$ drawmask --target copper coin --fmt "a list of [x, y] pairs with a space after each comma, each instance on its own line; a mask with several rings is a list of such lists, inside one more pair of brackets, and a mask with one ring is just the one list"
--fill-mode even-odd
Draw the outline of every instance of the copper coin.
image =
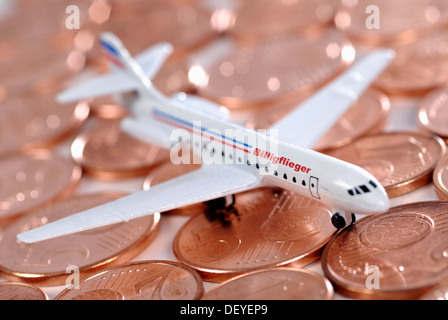
[[448, 46], [448, 32], [444, 30], [429, 35], [408, 44], [393, 47], [397, 56], [386, 69], [377, 78], [372, 85], [389, 94], [409, 96], [423, 96], [436, 88], [445, 84], [448, 80], [448, 66], [445, 52]]
[[[11, 97], [24, 94], [31, 95], [38, 95], [54, 93], [62, 90], [65, 84], [77, 74], [85, 66], [86, 58], [84, 53], [78, 50], [72, 50], [65, 52], [59, 52], [49, 51], [48, 47], [38, 45], [22, 48], [25, 52], [17, 54], [17, 59], [6, 64], [0, 71], [0, 79], [2, 84], [8, 91]], [[29, 52], [33, 52], [30, 56]]]
[[[21, 40], [32, 41], [36, 39], [45, 39], [61, 31], [70, 32], [66, 27], [66, 22], [68, 15], [66, 12], [67, 3], [62, 1], [49, 4], [44, 1], [36, 1], [32, 2], [24, 1], [19, 1], [13, 5], [7, 17], [1, 21], [3, 27], [8, 28], [8, 32], [1, 33], [5, 37], [15, 37]], [[81, 22], [85, 21], [85, 14], [89, 8], [91, 1], [80, 0], [75, 3], [79, 9]]]
[[129, 115], [128, 111], [121, 101], [117, 101], [109, 96], [100, 97], [92, 99], [89, 103], [91, 108], [90, 116], [98, 118], [108, 120], [120, 120]]
[[[313, 149], [322, 151], [339, 147], [346, 145], [358, 138], [365, 135], [379, 132], [384, 126], [387, 120], [390, 108], [390, 102], [387, 96], [377, 90], [369, 89], [345, 112], [334, 126], [321, 138]], [[294, 104], [288, 104], [284, 106], [272, 106], [253, 114], [246, 125], [256, 129], [266, 129], [300, 104], [300, 102], [294, 102]]]
[[[173, 45], [174, 49], [172, 57], [179, 59], [202, 45], [213, 38], [216, 34], [211, 25], [211, 12], [199, 2], [195, 1], [191, 3], [185, 2], [174, 5], [168, 1], [151, 1], [144, 4], [136, 5], [137, 10], [140, 5], [146, 6], [135, 14], [119, 17], [115, 19], [111, 19], [105, 23], [105, 28], [116, 34], [128, 49], [132, 55], [140, 53], [151, 45], [161, 41], [169, 42]], [[144, 37], [134, 30], [157, 30], [157, 32], [147, 32]], [[112, 12], [116, 12], [114, 6], [124, 6], [116, 1], [112, 6]]]
[[442, 139], [436, 136], [426, 134], [417, 132], [391, 132], [377, 134], [361, 138], [346, 146], [329, 152], [330, 155], [355, 164], [365, 169], [375, 176], [384, 187], [390, 199], [413, 191], [430, 182], [431, 182], [433, 171], [439, 160], [445, 152], [446, 147]]
[[333, 288], [329, 280], [314, 272], [302, 269], [284, 268], [276, 268], [256, 271], [233, 278], [223, 283], [212, 289], [204, 295], [203, 300], [332, 300], [334, 296]]
[[308, 264], [318, 259], [321, 250], [335, 231], [330, 221], [332, 213], [330, 208], [317, 201], [311, 200], [283, 190], [264, 188], [249, 192], [237, 194], [233, 212], [229, 210], [223, 214], [213, 211], [201, 213], [193, 217], [180, 229], [175, 238], [173, 246], [174, 253], [178, 260], [199, 271], [204, 280], [215, 282], [219, 282], [240, 274], [270, 267], [289, 266], [300, 267]]
[[448, 200], [448, 156], [446, 155], [442, 157], [434, 170], [433, 175], [433, 181], [435, 189], [437, 195], [440, 200]]
[[21, 214], [40, 206], [46, 205], [63, 197], [71, 195], [75, 190], [80, 180], [82, 171], [80, 167], [73, 162], [70, 158], [63, 157], [53, 152], [40, 150], [27, 155], [23, 154], [4, 158], [0, 161], [0, 165], [1, 169], [0, 174], [0, 219], [9, 219], [14, 218]]
[[446, 257], [448, 234], [446, 227], [448, 202], [428, 201], [429, 202], [411, 203], [395, 207], [384, 213], [367, 217], [360, 220], [334, 237], [325, 248], [321, 260], [324, 273], [336, 288], [343, 294], [358, 298], [377, 299], [413, 299], [417, 298], [429, 289], [447, 278], [448, 263]]
[[383, 45], [410, 41], [430, 32], [444, 27], [448, 22], [448, 5], [446, 1], [440, 0], [416, 0], [411, 2], [404, 0], [391, 1], [373, 0], [358, 0], [356, 1], [342, 1], [338, 11], [335, 17], [335, 25], [346, 33], [355, 40], [364, 44]]
[[35, 286], [27, 284], [10, 282], [2, 282], [0, 285], [0, 300], [48, 300], [48, 296], [39, 288]]
[[335, 11], [335, 2], [326, 0], [310, 1], [303, 0], [293, 1], [261, 0], [263, 1], [246, 1], [242, 5], [236, 12], [234, 25], [230, 30], [231, 34], [234, 34], [243, 39], [255, 40], [272, 36], [276, 36], [288, 33], [305, 33], [318, 31], [331, 25]]
[[448, 88], [442, 88], [434, 91], [427, 95], [421, 102], [418, 109], [418, 116], [417, 118], [419, 125], [423, 128], [444, 138], [448, 137]]
[[267, 39], [256, 45], [242, 45], [234, 50], [231, 54], [206, 64], [192, 66], [189, 71], [189, 79], [196, 87], [199, 94], [232, 109], [254, 107], [262, 105], [268, 105], [280, 99], [295, 99], [297, 95], [312, 91], [344, 70], [355, 59], [355, 51], [352, 45], [341, 33], [330, 31], [321, 37], [303, 38], [291, 35]]
[[432, 288], [419, 297], [419, 300], [448, 300], [448, 284], [443, 284], [445, 285], [439, 285]]
[[95, 194], [79, 195], [32, 212], [11, 224], [4, 231], [4, 235], [0, 242], [0, 271], [4, 273], [2, 277], [43, 285], [65, 284], [68, 277], [73, 274], [67, 271], [67, 266], [75, 266], [79, 269], [81, 277], [109, 266], [129, 261], [140, 253], [153, 239], [157, 233], [159, 225], [160, 215], [158, 214], [79, 233], [48, 240], [32, 244], [25, 244], [17, 241], [16, 235], [25, 231], [107, 202], [115, 200], [125, 195], [121, 193], [101, 193]]
[[157, 73], [152, 80], [155, 87], [160, 91], [167, 96], [171, 96], [179, 92], [189, 92], [193, 91], [193, 87], [188, 78], [188, 72], [187, 61], [182, 60], [180, 61], [172, 61], [169, 59], [161, 68]]
[[170, 261], [155, 260], [153, 261], [141, 261], [113, 267], [80, 280], [79, 289], [71, 288], [67, 288], [58, 295], [54, 300], [193, 300], [201, 298], [204, 292], [202, 280], [196, 271], [184, 265]]
[[54, 96], [49, 95], [47, 96], [23, 96], [9, 99], [4, 102], [0, 103], [0, 155], [8, 154], [33, 148], [51, 147], [60, 142], [66, 139], [78, 129], [85, 121], [89, 113], [89, 107], [86, 103], [82, 103], [66, 105], [59, 105], [54, 100]]
[[94, 178], [104, 180], [116, 180], [139, 176], [146, 174], [155, 166], [169, 159], [169, 151], [156, 146], [145, 143], [123, 132], [120, 127], [119, 121], [100, 121], [98, 127], [84, 132], [79, 135], [72, 144], [71, 149], [71, 153], [74, 160], [83, 167], [85, 174]]
[[[178, 164], [176, 165], [171, 162], [167, 162], [153, 169], [146, 177], [143, 184], [143, 189], [146, 190], [150, 189], [153, 186], [158, 184], [185, 174], [199, 169], [202, 166], [199, 164]], [[205, 204], [201, 203], [195, 204], [168, 211], [167, 213], [181, 215], [193, 215], [199, 212], [202, 212], [205, 208]]]

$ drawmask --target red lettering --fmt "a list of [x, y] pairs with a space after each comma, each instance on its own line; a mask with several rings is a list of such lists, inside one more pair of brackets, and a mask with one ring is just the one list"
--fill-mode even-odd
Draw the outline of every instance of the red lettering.
[[284, 157], [279, 158], [273, 154], [273, 153], [255, 148], [253, 152], [254, 155], [263, 158], [270, 160], [275, 164], [279, 163], [287, 167], [294, 168], [295, 172], [300, 172], [309, 173], [311, 169], [301, 165], [295, 163], [289, 159]]

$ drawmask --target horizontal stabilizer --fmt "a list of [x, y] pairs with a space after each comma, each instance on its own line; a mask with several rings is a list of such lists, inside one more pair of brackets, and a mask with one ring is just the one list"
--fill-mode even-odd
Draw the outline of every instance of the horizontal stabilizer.
[[[112, 68], [108, 74], [101, 75], [74, 86], [64, 91], [57, 95], [56, 100], [61, 103], [69, 103], [91, 98], [113, 94], [118, 94], [137, 90], [141, 87], [140, 82], [133, 73], [134, 71], [127, 68], [125, 63], [121, 62], [124, 58], [119, 59], [118, 53], [116, 53], [120, 48], [108, 43], [104, 42], [103, 47], [103, 51], [107, 51], [107, 56], [109, 60], [113, 60], [115, 64], [122, 67]], [[154, 45], [135, 57], [135, 61], [140, 67], [148, 78], [151, 79], [155, 76], [174, 49], [170, 43], [162, 42]]]

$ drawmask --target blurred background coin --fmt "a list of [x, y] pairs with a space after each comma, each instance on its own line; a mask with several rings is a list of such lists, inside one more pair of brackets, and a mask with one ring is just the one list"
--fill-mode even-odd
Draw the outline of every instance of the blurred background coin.
[[74, 140], [71, 146], [71, 153], [75, 162], [82, 166], [85, 174], [94, 178], [102, 180], [117, 180], [140, 176], [144, 176], [155, 166], [169, 160], [169, 150], [163, 149], [157, 146], [148, 144], [137, 139], [123, 132], [120, 128], [120, 121], [104, 120], [99, 122], [97, 126], [83, 132]]
[[13, 97], [3, 102], [0, 102], [0, 157], [9, 154], [34, 148], [48, 148], [56, 146], [57, 144], [65, 141], [78, 130], [88, 117], [89, 113], [89, 105], [83, 102], [66, 105], [57, 104], [53, 95], [47, 95], [45, 96], [29, 96]]
[[433, 91], [423, 98], [419, 104], [417, 112], [417, 119], [418, 123], [422, 128], [439, 136], [444, 139], [448, 138], [448, 88], [441, 88]]
[[51, 203], [59, 199], [70, 196], [75, 192], [79, 184], [82, 172], [81, 168], [70, 159], [50, 150], [39, 150], [26, 154], [20, 154], [0, 159], [0, 219], [12, 219], [31, 210]]
[[0, 300], [48, 300], [48, 297], [45, 292], [36, 286], [31, 285], [22, 283], [8, 282], [0, 282]]
[[189, 80], [194, 84], [198, 94], [232, 109], [258, 108], [283, 100], [293, 101], [304, 92], [312, 92], [340, 73], [354, 61], [356, 54], [355, 50], [351, 43], [343, 34], [336, 31], [329, 31], [320, 37], [304, 38], [293, 35], [284, 35], [274, 38], [269, 38], [255, 45], [236, 44], [229, 54], [222, 53], [213, 60], [205, 63], [198, 63], [189, 69]]

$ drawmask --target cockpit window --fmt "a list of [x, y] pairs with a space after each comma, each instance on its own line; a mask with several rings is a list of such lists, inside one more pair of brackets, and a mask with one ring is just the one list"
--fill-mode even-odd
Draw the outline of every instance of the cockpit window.
[[[356, 187], [347, 190], [347, 191], [350, 196], [360, 195], [362, 194], [371, 192], [371, 188], [377, 188], [377, 187], [376, 183], [371, 180], [369, 181], [369, 185], [360, 185]], [[369, 186], [370, 185], [370, 189]]]
[[362, 185], [358, 187], [365, 193], [370, 192], [370, 190], [366, 187], [368, 186]]

